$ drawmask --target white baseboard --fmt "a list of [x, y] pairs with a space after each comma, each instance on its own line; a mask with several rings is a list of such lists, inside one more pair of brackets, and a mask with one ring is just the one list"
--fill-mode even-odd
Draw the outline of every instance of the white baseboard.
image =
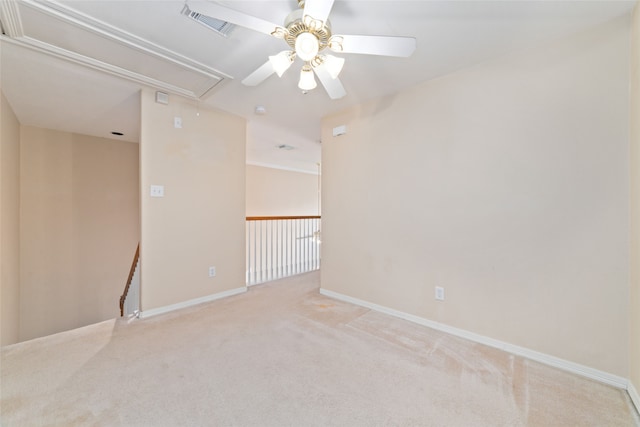
[[143, 319], [177, 310], [212, 301], [243, 293], [247, 291], [247, 287], [241, 287], [214, 294], [170, 305], [147, 310], [141, 311], [139, 317]]
[[635, 387], [631, 381], [629, 381], [627, 389], [629, 395], [638, 412], [640, 413], [640, 395]]
[[[379, 312], [403, 319], [447, 333], [508, 352], [517, 355], [585, 377], [619, 388], [627, 390], [631, 383], [625, 378], [549, 355], [487, 337], [468, 331], [450, 326], [369, 302], [321, 288], [320, 293], [325, 296], [364, 307]], [[633, 402], [638, 406], [637, 400]]]

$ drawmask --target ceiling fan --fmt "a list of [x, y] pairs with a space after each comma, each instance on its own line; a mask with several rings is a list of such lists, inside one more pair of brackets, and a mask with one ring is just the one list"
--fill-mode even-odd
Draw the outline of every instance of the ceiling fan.
[[216, 3], [207, 1], [188, 3], [189, 16], [197, 20], [200, 15], [224, 21], [282, 39], [289, 45], [290, 49], [268, 57], [268, 61], [257, 69], [241, 82], [247, 86], [256, 86], [275, 73], [280, 77], [293, 63], [296, 58], [300, 58], [304, 63], [301, 69], [298, 86], [304, 93], [317, 87], [314, 74], [317, 76], [331, 99], [339, 99], [347, 94], [338, 76], [344, 64], [345, 59], [324, 53], [327, 49], [339, 53], [350, 53], [402, 57], [408, 57], [415, 51], [416, 41], [413, 37], [352, 35], [333, 35], [328, 17], [335, 0], [297, 0], [300, 8], [292, 12], [286, 17], [282, 26], [246, 14]]

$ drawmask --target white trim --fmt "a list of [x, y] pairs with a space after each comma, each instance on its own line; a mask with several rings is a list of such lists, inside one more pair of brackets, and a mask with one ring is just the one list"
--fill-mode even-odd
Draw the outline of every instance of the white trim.
[[225, 78], [232, 79], [233, 77], [218, 70], [143, 38], [128, 32], [69, 7], [54, 0], [43, 2], [36, 0], [22, 0], [22, 3], [36, 10], [75, 26], [105, 37], [120, 44], [158, 57], [190, 70], [201, 73], [213, 79], [221, 80]]
[[[207, 80], [194, 89], [179, 86], [141, 74], [135, 71], [122, 68], [79, 53], [70, 51], [37, 39], [25, 35], [16, 19], [21, 17], [16, 8], [15, 13], [9, 14], [12, 10], [2, 2], [0, 12], [9, 19], [12, 26], [8, 32], [10, 37], [2, 36], [3, 40], [9, 39], [15, 43], [78, 64], [145, 85], [193, 99], [202, 99], [211, 93], [212, 89], [227, 79], [232, 81], [233, 77], [199, 62], [147, 40], [139, 37], [52, 0], [45, 2], [34, 0], [22, 0], [22, 4], [54, 18], [65, 22], [75, 27], [95, 34], [129, 49], [146, 54], [173, 65], [181, 69], [203, 77]], [[7, 2], [11, 4], [16, 2]]]
[[251, 161], [246, 161], [246, 165], [248, 165], [268, 168], [288, 171], [314, 175], [318, 176], [318, 171], [312, 171], [301, 169], [294, 168], [273, 164], [259, 162]]
[[9, 37], [20, 37], [24, 35], [24, 31], [22, 25], [21, 16], [18, 9], [17, 2], [5, 1], [0, 1], [0, 16], [2, 23], [2, 28]]
[[192, 91], [158, 80], [109, 64], [54, 46], [26, 36], [19, 38], [8, 38], [0, 36], [1, 40], [25, 47], [43, 53], [71, 62], [104, 72], [113, 76], [125, 78], [132, 81], [183, 96], [189, 98], [198, 99], [198, 96]]
[[619, 388], [629, 390], [630, 382], [625, 378], [549, 355], [480, 335], [466, 330], [460, 329], [413, 315], [365, 301], [321, 288], [320, 293], [328, 297], [347, 302], [422, 325], [447, 333], [508, 352], [517, 355], [585, 377]]
[[204, 303], [213, 301], [243, 293], [247, 291], [247, 287], [241, 287], [214, 294], [166, 306], [140, 311], [139, 316], [142, 320], [143, 319], [162, 314]]
[[640, 395], [635, 387], [631, 381], [629, 381], [628, 384], [627, 390], [632, 402], [635, 406], [637, 411], [640, 413]]

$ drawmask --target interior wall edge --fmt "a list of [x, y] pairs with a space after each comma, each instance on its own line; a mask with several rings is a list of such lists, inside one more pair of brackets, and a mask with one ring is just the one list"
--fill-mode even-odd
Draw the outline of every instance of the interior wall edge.
[[0, 207], [0, 237], [0, 346], [9, 345], [19, 342], [20, 326], [20, 203], [20, 122], [0, 86]]
[[[630, 319], [629, 344], [629, 360], [630, 382], [640, 386], [640, 122], [638, 118], [640, 114], [640, 2], [637, 2], [632, 15], [632, 24], [630, 54], [631, 58], [630, 71], [630, 117], [629, 140], [630, 148], [629, 152], [630, 164], [630, 216], [631, 220], [630, 231], [630, 281], [629, 304]], [[640, 399], [636, 388], [631, 388], [629, 393], [640, 411]]]

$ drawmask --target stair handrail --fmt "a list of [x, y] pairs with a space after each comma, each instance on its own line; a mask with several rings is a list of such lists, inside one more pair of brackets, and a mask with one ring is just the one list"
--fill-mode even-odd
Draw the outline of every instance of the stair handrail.
[[134, 257], [123, 293], [120, 298], [119, 304], [120, 308], [120, 317], [124, 316], [124, 305], [134, 274], [139, 258], [140, 247], [140, 243], [138, 243]]
[[245, 221], [253, 221], [274, 220], [287, 220], [310, 219], [321, 219], [321, 215], [304, 215], [302, 216], [247, 216]]

